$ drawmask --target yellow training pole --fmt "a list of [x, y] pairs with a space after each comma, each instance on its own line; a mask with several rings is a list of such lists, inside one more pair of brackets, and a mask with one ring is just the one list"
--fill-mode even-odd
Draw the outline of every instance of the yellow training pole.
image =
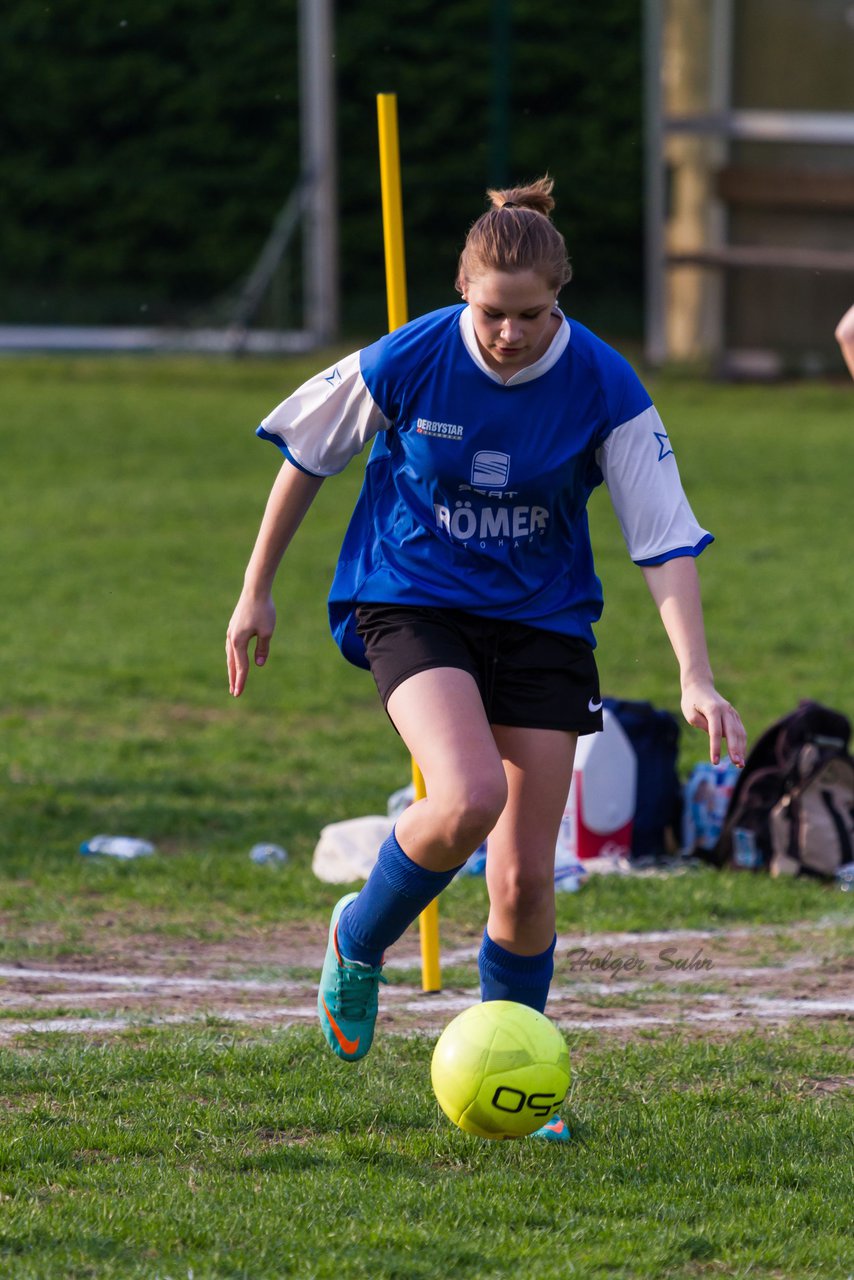
[[[390, 333], [408, 320], [404, 249], [402, 204], [397, 113], [397, 98], [395, 94], [377, 94], [377, 104], [384, 240], [389, 328]], [[419, 916], [422, 965], [422, 991], [438, 992], [441, 988], [438, 900], [434, 900]], [[416, 763], [412, 759], [412, 772], [416, 801], [425, 797], [426, 791], [423, 777]]]
[[381, 186], [389, 330], [393, 331], [408, 321], [404, 249], [402, 203], [397, 112], [397, 99], [395, 94], [378, 94], [377, 99]]

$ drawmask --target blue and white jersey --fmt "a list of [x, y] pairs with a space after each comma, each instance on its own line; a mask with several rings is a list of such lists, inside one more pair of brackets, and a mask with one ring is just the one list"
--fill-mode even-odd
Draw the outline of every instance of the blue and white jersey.
[[459, 608], [480, 615], [515, 620], [595, 643], [592, 626], [602, 613], [602, 590], [593, 565], [586, 510], [591, 491], [605, 480], [632, 559], [642, 566], [700, 552], [713, 538], [697, 522], [684, 494], [670, 441], [650, 398], [626, 360], [582, 326], [564, 318], [544, 356], [504, 381], [485, 364], [476, 340], [470, 309], [463, 303], [425, 315], [311, 378], [263, 420], [257, 435], [274, 442], [296, 467], [320, 477], [337, 473], [373, 439], [363, 486], [343, 542], [329, 598], [330, 621], [335, 638], [348, 660], [366, 667], [363, 645], [355, 632], [355, 606], [367, 602]]

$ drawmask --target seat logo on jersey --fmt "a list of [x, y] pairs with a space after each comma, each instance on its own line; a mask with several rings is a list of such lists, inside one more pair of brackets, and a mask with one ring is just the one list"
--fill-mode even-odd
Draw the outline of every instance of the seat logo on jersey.
[[502, 452], [486, 450], [482, 450], [475, 453], [472, 464], [471, 483], [473, 487], [489, 489], [504, 489], [509, 481], [510, 455]]
[[[479, 450], [473, 456], [470, 485], [460, 484], [457, 492], [476, 495], [469, 499], [460, 498], [453, 506], [433, 503], [437, 529], [444, 529], [453, 541], [482, 548], [516, 548], [540, 539], [547, 533], [550, 517], [550, 509], [541, 505], [513, 504], [511, 500], [520, 494], [507, 488], [510, 476], [510, 455], [501, 451]], [[498, 500], [494, 503], [477, 501], [484, 498]]]

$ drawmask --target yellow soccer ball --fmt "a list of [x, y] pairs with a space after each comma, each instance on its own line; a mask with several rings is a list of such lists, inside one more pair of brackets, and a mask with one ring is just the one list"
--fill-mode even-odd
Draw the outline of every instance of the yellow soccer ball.
[[554, 1117], [567, 1092], [570, 1079], [569, 1051], [560, 1030], [542, 1013], [511, 1001], [491, 1001], [470, 1007], [448, 1024], [436, 1043], [431, 1064], [432, 1088], [445, 1115], [462, 1130], [486, 1139], [520, 1138], [531, 1134]]

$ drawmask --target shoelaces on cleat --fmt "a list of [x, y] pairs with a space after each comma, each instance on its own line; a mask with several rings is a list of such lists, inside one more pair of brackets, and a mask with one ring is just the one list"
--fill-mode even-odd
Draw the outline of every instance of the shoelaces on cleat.
[[387, 980], [379, 969], [367, 967], [360, 969], [346, 965], [341, 965], [338, 972], [338, 1004], [340, 1012], [345, 1018], [356, 1021], [360, 1020], [373, 1011], [373, 1006], [376, 1002], [379, 983], [387, 984]]

